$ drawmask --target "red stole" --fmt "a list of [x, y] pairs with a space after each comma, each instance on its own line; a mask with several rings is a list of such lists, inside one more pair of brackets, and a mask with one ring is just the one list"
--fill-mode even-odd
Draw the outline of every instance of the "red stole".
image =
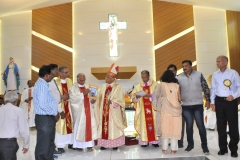
[[[85, 141], [87, 142], [92, 140], [92, 134], [91, 121], [91, 117], [90, 106], [91, 108], [88, 96], [88, 94], [85, 94], [84, 97], [84, 104], [86, 119], [85, 134]], [[84, 87], [79, 87], [81, 94], [86, 88]]]
[[[29, 115], [31, 108], [31, 102], [33, 100], [31, 100], [29, 101], [28, 102], [28, 119], [30, 119], [30, 115]], [[32, 91], [30, 87], [28, 90], [28, 98], [32, 97]]]
[[109, 126], [108, 128], [109, 124], [109, 108], [108, 101], [108, 97], [112, 90], [112, 87], [110, 85], [106, 88], [105, 92], [103, 106], [103, 110], [102, 114], [103, 112], [102, 121], [102, 139], [104, 139], [108, 140], [108, 130]]
[[[69, 110], [68, 101], [63, 100], [65, 101], [63, 101], [65, 114], [66, 115], [65, 119], [66, 123], [66, 128], [67, 134], [73, 133], [72, 129], [72, 125], [71, 116]], [[62, 91], [63, 95], [66, 94], [68, 94], [68, 90], [67, 83], [61, 83], [62, 87]]]
[[[155, 131], [153, 117], [152, 109], [152, 105], [148, 97], [143, 97], [144, 107], [145, 118], [146, 124], [146, 128], [147, 132], [148, 142], [155, 141], [156, 141], [155, 136]], [[148, 86], [144, 86], [143, 89], [146, 92], [144, 93], [150, 94], [150, 87]]]

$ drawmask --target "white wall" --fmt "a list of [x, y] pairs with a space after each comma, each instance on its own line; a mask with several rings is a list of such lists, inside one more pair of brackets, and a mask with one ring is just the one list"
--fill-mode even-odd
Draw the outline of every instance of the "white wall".
[[194, 7], [194, 17], [195, 35], [196, 51], [197, 67], [198, 71], [201, 71], [205, 77], [206, 78], [212, 73], [216, 71], [218, 69], [216, 66], [216, 60], [217, 56], [221, 55], [225, 55], [228, 56], [228, 49], [227, 34], [226, 25], [225, 10], [214, 9], [208, 8], [198, 7]]
[[[32, 17], [32, 12], [25, 12], [19, 14], [2, 17], [0, 17], [1, 23], [1, 32], [2, 36], [1, 38], [2, 42], [0, 43], [1, 53], [0, 51], [1, 57], [1, 61], [0, 59], [1, 65], [1, 74], [6, 67], [9, 62], [9, 57], [13, 57], [19, 68], [20, 72], [20, 86], [19, 90], [21, 94], [22, 90], [27, 87], [27, 80], [31, 79], [31, 39]], [[2, 79], [1, 77], [0, 84], [1, 82], [0, 94], [4, 93], [6, 88]]]
[[[154, 46], [153, 37], [152, 10], [152, 2], [148, 0], [103, 0], [99, 1], [95, 0], [90, 0], [73, 3], [73, 42], [74, 56], [73, 65], [74, 77], [73, 81], [76, 81], [76, 75], [81, 72], [85, 74], [87, 79], [86, 83], [94, 84], [99, 86], [105, 82], [97, 80], [91, 73], [91, 67], [109, 67], [113, 62], [121, 67], [122, 66], [137, 66], [137, 72], [130, 80], [120, 80], [118, 81], [123, 87], [126, 90], [132, 87], [134, 83], [138, 83], [141, 79], [140, 72], [145, 69], [150, 71], [152, 77], [155, 77], [154, 55], [153, 46]], [[118, 36], [119, 57], [115, 58], [109, 58], [108, 41], [108, 30], [99, 30], [99, 22], [107, 22], [109, 13], [116, 13], [118, 17], [118, 21], [127, 21], [127, 30], [119, 30], [120, 34]]]
[[[2, 73], [2, 22], [0, 18], [0, 73]], [[1, 74], [0, 81], [0, 94], [2, 93], [1, 90], [2, 92], [2, 87], [3, 83], [2, 79], [2, 75]]]

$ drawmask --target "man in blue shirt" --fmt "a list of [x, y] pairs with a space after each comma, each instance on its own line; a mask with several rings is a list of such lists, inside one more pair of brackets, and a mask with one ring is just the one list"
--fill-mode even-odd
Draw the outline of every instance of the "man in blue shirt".
[[35, 84], [33, 95], [34, 98], [33, 101], [35, 112], [36, 114], [35, 121], [37, 132], [37, 142], [35, 150], [35, 159], [38, 160], [53, 160], [53, 154], [55, 146], [54, 144], [55, 134], [55, 128], [56, 124], [55, 117], [57, 114], [57, 110], [58, 106], [56, 101], [49, 87], [48, 81], [49, 82], [52, 80], [53, 76], [51, 73], [51, 67], [49, 66], [45, 66], [45, 65], [40, 68], [39, 73], [39, 77], [36, 83]]
[[[237, 99], [240, 95], [240, 79], [239, 75], [235, 70], [227, 68], [228, 60], [227, 56], [219, 56], [216, 60], [217, 65], [219, 70], [213, 73], [212, 80], [211, 101], [211, 105], [212, 109], [216, 111], [217, 122], [218, 134], [218, 139], [220, 151], [219, 150], [218, 155], [223, 155], [228, 152], [227, 145], [231, 151], [231, 157], [238, 157], [238, 152], [237, 154], [239, 138], [238, 121], [238, 104]], [[229, 126], [229, 131], [230, 141], [228, 145], [227, 138], [226, 127], [227, 121]]]

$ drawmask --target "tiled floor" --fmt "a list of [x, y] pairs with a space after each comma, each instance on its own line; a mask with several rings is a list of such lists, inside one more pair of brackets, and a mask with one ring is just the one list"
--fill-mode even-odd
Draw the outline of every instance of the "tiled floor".
[[[133, 146], [125, 146], [119, 147], [118, 151], [114, 151], [110, 149], [106, 150], [103, 151], [98, 148], [100, 147], [94, 147], [94, 151], [92, 152], [79, 152], [79, 151], [64, 149], [67, 151], [63, 155], [59, 156], [58, 160], [99, 160], [106, 159], [104, 160], [115, 159], [147, 159], [162, 158], [185, 157], [204, 156], [204, 155], [200, 146], [200, 140], [198, 132], [198, 130], [195, 125], [194, 140], [195, 138], [195, 149], [188, 153], [183, 152], [187, 144], [185, 135], [184, 143], [185, 147], [181, 149], [179, 149], [177, 153], [174, 155], [169, 154], [171, 153], [165, 154], [163, 154], [161, 150], [161, 144], [159, 148], [154, 148], [153, 146], [149, 146], [146, 148], [141, 148], [141, 147], [137, 145]], [[223, 156], [218, 156], [217, 153], [219, 149], [218, 150], [217, 136], [217, 132], [215, 131], [207, 131], [207, 136], [210, 153], [210, 155], [206, 156], [211, 160], [240, 160], [240, 157], [236, 158], [231, 158], [230, 153], [230, 152], [227, 154]], [[18, 160], [34, 160], [34, 152], [36, 141], [36, 131], [31, 131], [31, 139], [29, 152], [24, 155], [21, 152], [22, 145], [22, 141], [20, 139], [19, 142]], [[170, 153], [170, 148], [169, 151]]]

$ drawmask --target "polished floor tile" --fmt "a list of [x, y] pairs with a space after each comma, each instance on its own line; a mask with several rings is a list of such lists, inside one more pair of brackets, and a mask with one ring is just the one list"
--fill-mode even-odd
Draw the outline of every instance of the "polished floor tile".
[[[184, 141], [184, 148], [179, 149], [175, 155], [170, 155], [170, 147], [167, 154], [162, 153], [161, 148], [161, 143], [159, 148], [155, 148], [150, 145], [144, 149], [138, 145], [130, 146], [123, 146], [116, 150], [109, 149], [101, 151], [96, 145], [93, 152], [89, 152], [85, 151], [81, 152], [75, 150], [65, 149], [66, 153], [58, 157], [58, 160], [108, 160], [113, 159], [111, 160], [134, 159], [153, 159], [168, 158], [172, 158], [169, 160], [180, 160], [175, 158], [177, 157], [184, 160], [190, 159], [188, 158], [192, 157], [196, 157], [201, 156], [205, 156], [203, 152], [202, 152], [199, 135], [198, 130], [195, 125], [194, 132], [195, 148], [187, 154], [184, 150], [187, 146], [186, 135]], [[217, 155], [218, 150], [219, 150], [218, 146], [217, 137], [217, 131], [208, 131], [207, 129], [207, 134], [208, 144], [210, 152], [210, 155], [207, 155], [206, 157], [211, 160], [240, 160], [240, 157], [236, 158], [232, 158], [229, 150], [229, 153], [222, 156]], [[28, 153], [24, 154], [21, 153], [22, 147], [22, 140], [20, 139], [18, 140], [19, 144], [19, 149], [17, 154], [18, 156], [18, 160], [34, 160], [34, 153], [36, 142], [36, 130], [29, 131], [31, 135], [30, 142], [30, 148]], [[198, 159], [201, 160], [203, 159]]]

